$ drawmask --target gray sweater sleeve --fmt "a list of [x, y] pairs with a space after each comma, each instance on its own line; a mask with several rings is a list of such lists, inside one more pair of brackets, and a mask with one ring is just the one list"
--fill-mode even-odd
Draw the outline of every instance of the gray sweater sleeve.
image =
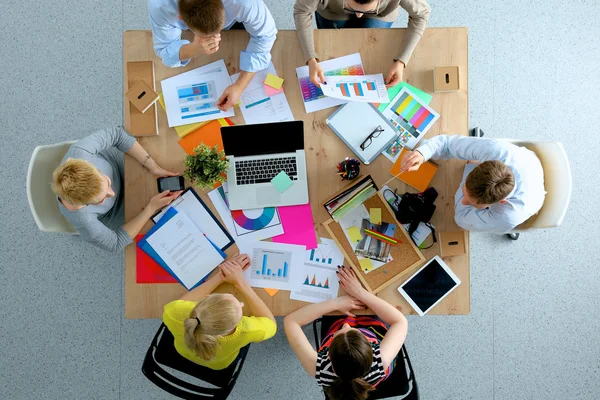
[[128, 134], [123, 127], [114, 127], [97, 131], [75, 143], [73, 147], [87, 152], [94, 155], [99, 153], [106, 149], [114, 147], [125, 153], [130, 150], [136, 140], [136, 139]]
[[82, 239], [95, 245], [107, 251], [113, 252], [122, 251], [128, 245], [132, 243], [132, 239], [126, 231], [121, 227], [115, 230], [110, 229], [99, 220], [95, 214], [76, 214], [66, 216], [68, 220], [72, 223], [79, 233]]

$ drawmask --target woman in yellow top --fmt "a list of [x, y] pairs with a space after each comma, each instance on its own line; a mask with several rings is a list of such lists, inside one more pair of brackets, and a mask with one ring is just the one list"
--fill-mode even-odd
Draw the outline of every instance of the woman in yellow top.
[[[273, 314], [249, 285], [243, 274], [243, 270], [249, 266], [250, 260], [247, 255], [238, 255], [220, 265], [218, 273], [199, 286], [164, 307], [163, 321], [173, 335], [175, 348], [182, 356], [203, 366], [216, 370], [226, 369], [236, 358], [240, 349], [250, 343], [266, 340], [274, 336], [277, 328]], [[223, 282], [231, 283], [243, 296], [252, 315], [251, 317], [243, 316], [242, 309], [245, 305], [232, 295], [212, 293]]]

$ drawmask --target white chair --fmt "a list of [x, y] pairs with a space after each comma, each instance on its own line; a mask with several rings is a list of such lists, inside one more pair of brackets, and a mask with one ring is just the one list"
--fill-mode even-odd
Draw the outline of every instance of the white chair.
[[70, 141], [51, 145], [43, 146], [39, 146], [34, 149], [30, 162], [27, 177], [27, 195], [30, 208], [35, 221], [39, 229], [44, 232], [67, 232], [73, 234], [77, 234], [76, 230], [73, 226], [60, 212], [58, 205], [56, 196], [50, 186], [53, 171], [58, 167], [69, 148], [76, 141]]
[[572, 179], [569, 161], [565, 150], [561, 143], [555, 142], [538, 141], [534, 142], [510, 139], [504, 139], [518, 146], [524, 147], [534, 152], [540, 160], [544, 173], [544, 182], [546, 193], [544, 203], [540, 211], [518, 226], [510, 233], [511, 237], [516, 240], [520, 232], [536, 229], [540, 229], [557, 227], [561, 225], [565, 217], [570, 201], [572, 190]]

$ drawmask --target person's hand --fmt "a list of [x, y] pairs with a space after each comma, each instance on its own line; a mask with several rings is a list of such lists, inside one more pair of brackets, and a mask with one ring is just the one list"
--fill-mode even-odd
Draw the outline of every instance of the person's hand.
[[336, 309], [341, 312], [351, 317], [356, 317], [351, 311], [353, 310], [362, 309], [366, 308], [364, 304], [358, 300], [351, 296], [345, 295], [335, 299], [336, 303]]
[[225, 90], [217, 102], [217, 107], [222, 111], [226, 111], [237, 104], [242, 93], [244, 89], [235, 83], [225, 89]]
[[392, 87], [401, 82], [402, 82], [405, 65], [401, 60], [397, 60], [391, 67], [388, 73], [387, 77], [385, 81], [386, 83], [386, 87]]
[[251, 261], [248, 255], [246, 254], [237, 254], [231, 258], [231, 261], [233, 261], [239, 264], [243, 270], [247, 269], [250, 265]]
[[207, 55], [212, 54], [219, 50], [219, 44], [221, 40], [221, 36], [219, 32], [219, 34], [208, 36], [203, 36], [195, 35], [193, 42], [193, 44], [199, 52]]
[[341, 285], [346, 292], [349, 295], [359, 299], [365, 290], [361, 285], [351, 268], [347, 268], [343, 266], [338, 267], [337, 275]]
[[180, 195], [183, 191], [178, 191], [172, 192], [167, 190], [154, 196], [150, 201], [147, 208], [153, 213], [163, 208], [168, 205]]
[[414, 171], [418, 170], [424, 161], [424, 156], [420, 152], [415, 150], [416, 151], [410, 151], [406, 153], [403, 157], [401, 161], [400, 168], [400, 173], [408, 171]]
[[173, 172], [167, 170], [157, 165], [149, 171], [158, 178], [174, 176], [178, 176], [182, 174], [180, 174]]
[[312, 83], [318, 87], [320, 87], [320, 84], [326, 84], [325, 77], [322, 68], [318, 62], [315, 58], [311, 58], [308, 62], [309, 70], [309, 79]]
[[233, 258], [230, 260], [225, 260], [220, 266], [220, 270], [224, 281], [238, 287], [242, 286], [243, 284], [247, 284], [243, 271], [242, 265]]

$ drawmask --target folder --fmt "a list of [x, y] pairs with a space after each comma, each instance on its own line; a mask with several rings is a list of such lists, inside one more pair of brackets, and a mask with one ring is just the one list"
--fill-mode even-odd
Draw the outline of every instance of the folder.
[[407, 151], [404, 147], [390, 171], [391, 174], [408, 185], [422, 192], [428, 188], [432, 179], [439, 167], [435, 164], [429, 161], [423, 163], [417, 171], [405, 172], [399, 175], [400, 171], [401, 160]]
[[[173, 277], [152, 258], [138, 246], [136, 246], [136, 283], [140, 284], [143, 283], [177, 283], [178, 281]], [[135, 237], [136, 244], [142, 240], [145, 235], [140, 234]]]
[[219, 150], [223, 150], [223, 145], [220, 128], [223, 126], [230, 126], [234, 125], [228, 118], [211, 121], [185, 136], [178, 142], [187, 154], [192, 155], [194, 154], [194, 150], [201, 142], [211, 147], [217, 145]]

